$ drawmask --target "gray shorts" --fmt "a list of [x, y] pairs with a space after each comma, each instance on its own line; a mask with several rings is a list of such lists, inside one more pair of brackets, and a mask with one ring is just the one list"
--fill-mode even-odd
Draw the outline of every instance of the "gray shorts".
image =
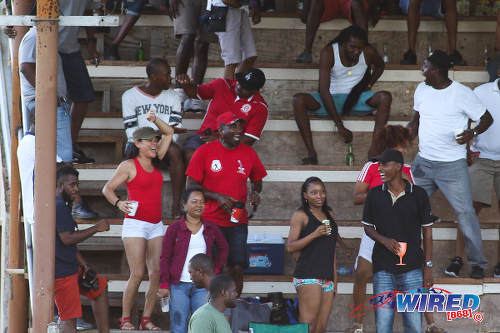
[[237, 64], [246, 59], [257, 56], [257, 53], [248, 13], [245, 9], [237, 8], [229, 8], [227, 13], [226, 22], [226, 32], [217, 32], [221, 49], [221, 56], [226, 66], [232, 64]]
[[179, 7], [178, 14], [173, 20], [174, 26], [174, 33], [176, 38], [179, 38], [183, 35], [187, 35], [191, 34], [197, 36], [197, 40], [204, 42], [216, 42], [216, 37], [214, 33], [208, 32], [204, 26], [200, 24], [200, 16], [205, 13], [206, 4], [206, 0], [183, 0], [184, 5]]
[[491, 206], [492, 197], [491, 192], [491, 186], [495, 189], [497, 199], [500, 200], [500, 161], [491, 160], [491, 159], [480, 158], [469, 167], [469, 172], [471, 184], [472, 197], [473, 201], [481, 203], [486, 205]]

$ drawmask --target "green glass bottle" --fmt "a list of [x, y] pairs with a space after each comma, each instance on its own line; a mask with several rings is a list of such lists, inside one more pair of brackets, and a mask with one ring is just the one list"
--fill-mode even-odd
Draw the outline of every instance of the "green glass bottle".
[[346, 156], [346, 165], [349, 166], [353, 166], [354, 164], [355, 157], [354, 157], [352, 144], [349, 144], [348, 146], [348, 150]]
[[144, 50], [142, 40], [139, 40], [139, 44], [137, 52], [137, 61], [144, 61]]

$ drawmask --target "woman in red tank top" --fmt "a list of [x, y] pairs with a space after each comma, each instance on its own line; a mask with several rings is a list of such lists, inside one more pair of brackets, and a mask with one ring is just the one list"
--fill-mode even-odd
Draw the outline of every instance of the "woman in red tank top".
[[[156, 160], [164, 158], [173, 137], [174, 129], [157, 117], [153, 109], [147, 113], [147, 119], [159, 127], [159, 132], [150, 127], [140, 127], [133, 133], [135, 146], [128, 159], [120, 164], [112, 177], [104, 186], [103, 193], [107, 200], [126, 215], [122, 227], [122, 238], [131, 274], [127, 282], [123, 296], [122, 315], [120, 329], [129, 330], [135, 329], [130, 320], [130, 315], [146, 266], [149, 274], [149, 286], [147, 291], [143, 315], [139, 329], [152, 330], [160, 330], [149, 320], [154, 308], [159, 281], [159, 265], [163, 234], [162, 211], [162, 192], [163, 178], [161, 173], [155, 166]], [[125, 182], [129, 200], [121, 200], [115, 193], [116, 188]]]

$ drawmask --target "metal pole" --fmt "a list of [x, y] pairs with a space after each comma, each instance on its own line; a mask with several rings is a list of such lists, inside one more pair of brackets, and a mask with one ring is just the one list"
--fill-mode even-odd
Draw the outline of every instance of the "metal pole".
[[[12, 74], [12, 104], [11, 127], [11, 154], [10, 215], [9, 246], [9, 268], [24, 268], [24, 256], [22, 230], [20, 219], [20, 181], [17, 157], [16, 153], [18, 144], [17, 135], [15, 128], [21, 124], [20, 92], [18, 60], [18, 51], [19, 45], [27, 29], [24, 27], [15, 27], [18, 33], [13, 43]], [[26, 281], [23, 275], [11, 275], [12, 286], [8, 309], [8, 333], [27, 332], [27, 300]], [[33, 2], [28, 0], [14, 0], [12, 4], [14, 15], [22, 15], [29, 14]]]
[[35, 134], [36, 140], [35, 201], [34, 266], [34, 290], [33, 333], [46, 333], [48, 325], [52, 320], [54, 304], [54, 273], [55, 251], [55, 222], [56, 216], [55, 212], [56, 162], [56, 137], [57, 83], [58, 49], [58, 19], [59, 11], [58, 0], [37, 0], [37, 25], [36, 90], [36, 125]]

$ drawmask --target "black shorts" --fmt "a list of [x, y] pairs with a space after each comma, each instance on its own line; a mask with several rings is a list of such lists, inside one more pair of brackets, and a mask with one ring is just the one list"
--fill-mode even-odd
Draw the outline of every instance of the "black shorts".
[[68, 97], [74, 102], [89, 103], [95, 100], [95, 96], [93, 86], [84, 60], [80, 51], [67, 54], [63, 53], [59, 53], [61, 57], [62, 63], [68, 91]]
[[227, 266], [235, 266], [237, 265], [247, 269], [248, 265], [247, 241], [248, 233], [248, 224], [238, 224], [233, 227], [219, 227], [229, 245], [229, 253], [227, 261]]

